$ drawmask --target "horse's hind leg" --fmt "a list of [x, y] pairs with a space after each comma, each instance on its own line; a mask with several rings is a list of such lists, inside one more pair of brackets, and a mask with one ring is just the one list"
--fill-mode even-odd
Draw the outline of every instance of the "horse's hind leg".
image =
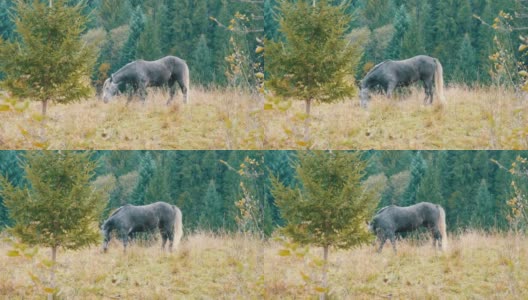
[[436, 250], [436, 247], [438, 244], [438, 248], [441, 249], [442, 249], [442, 237], [440, 232], [437, 228], [432, 230], [433, 236], [433, 246]]
[[433, 83], [432, 80], [423, 80], [426, 97], [425, 95], [424, 103], [425, 105], [432, 104], [433, 98], [433, 86], [432, 88]]
[[176, 92], [176, 88], [175, 81], [170, 81], [169, 84], [169, 98], [166, 104], [167, 105], [169, 105], [172, 101]]
[[379, 235], [381, 236], [378, 236], [379, 242], [380, 240], [380, 245], [377, 251], [378, 253], [382, 253], [381, 252], [385, 243], [387, 239], [387, 237], [383, 235]]
[[188, 102], [188, 88], [184, 82], [183, 79], [177, 79], [178, 83], [181, 89], [183, 94], [184, 100], [183, 99], [184, 104], [187, 104]]
[[392, 235], [390, 238], [391, 243], [393, 248], [394, 253], [397, 253], [396, 246], [396, 239], [395, 235]]

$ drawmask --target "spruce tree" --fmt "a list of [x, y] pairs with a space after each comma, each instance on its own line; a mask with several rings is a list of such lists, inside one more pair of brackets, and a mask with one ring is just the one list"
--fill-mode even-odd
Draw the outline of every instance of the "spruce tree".
[[[105, 202], [105, 196], [103, 192], [94, 188], [91, 183], [94, 178], [95, 162], [90, 159], [91, 152], [80, 152], [66, 151], [62, 152], [46, 151], [26, 152], [23, 167], [27, 184], [16, 187], [11, 184], [8, 178], [0, 176], [0, 195], [4, 198], [4, 202], [15, 225], [9, 230], [25, 244], [51, 247], [51, 259], [55, 263], [58, 248], [75, 250], [97, 243], [100, 239], [98, 224]], [[51, 284], [54, 288], [54, 267], [53, 265]]]
[[312, 7], [312, 1], [299, 1], [281, 0], [279, 4], [280, 16], [280, 28], [283, 38], [276, 41], [269, 41], [266, 45], [265, 59], [268, 75], [267, 85], [277, 96], [305, 101], [306, 115], [304, 141], [309, 142], [309, 124], [311, 104], [315, 101], [330, 103], [344, 99], [353, 95], [356, 91], [353, 79], [355, 69], [361, 56], [361, 45], [357, 44], [350, 45], [344, 35], [348, 33], [351, 16], [343, 12], [349, 2], [336, 6], [331, 5], [328, 0], [320, 0]]
[[42, 103], [42, 115], [46, 114], [48, 102], [67, 103], [79, 100], [89, 95], [92, 91], [89, 80], [96, 57], [95, 49], [85, 44], [81, 39], [81, 35], [86, 28], [87, 17], [82, 14], [83, 5], [69, 6], [62, 0], [56, 0], [51, 8], [47, 2], [35, 1], [29, 2], [20, 0], [16, 1], [16, 30], [18, 38], [11, 42], [0, 42], [0, 71], [6, 75], [2, 85], [14, 95]]
[[145, 27], [145, 17], [142, 10], [140, 6], [137, 6], [130, 18], [129, 29], [129, 33], [128, 38], [122, 50], [121, 62], [121, 66], [131, 62], [136, 59], [137, 48], [139, 39]]
[[458, 51], [457, 52], [455, 72], [453, 76], [455, 81], [470, 86], [477, 80], [476, 58], [475, 52], [468, 34], [466, 34]]
[[394, 33], [392, 38], [386, 51], [386, 59], [400, 59], [400, 50], [401, 52], [403, 38], [410, 25], [410, 19], [405, 6], [401, 5], [395, 15], [393, 23], [394, 29]]
[[155, 162], [152, 157], [151, 153], [147, 151], [144, 155], [141, 156], [139, 163], [139, 177], [137, 185], [134, 190], [131, 196], [131, 200], [133, 204], [138, 205], [143, 205], [157, 201], [154, 199], [148, 199], [146, 198], [148, 186], [156, 170]]
[[2, 38], [6, 40], [12, 38], [15, 25], [13, 21], [10, 16], [11, 10], [13, 5], [12, 0], [0, 0], [0, 38]]
[[366, 162], [362, 160], [359, 152], [329, 152], [323, 151], [307, 152], [298, 152], [299, 161], [295, 168], [297, 183], [293, 186], [286, 186], [272, 175], [272, 194], [286, 224], [282, 229], [283, 233], [292, 238], [295, 242], [322, 247], [324, 251], [323, 256], [325, 261], [323, 285], [326, 289], [326, 264], [330, 247], [346, 249], [356, 246], [369, 240], [370, 236], [365, 227], [365, 222], [369, 219], [379, 200], [374, 198], [372, 194], [365, 191], [361, 183], [365, 174]]
[[411, 163], [410, 168], [411, 175], [410, 182], [401, 200], [400, 205], [404, 206], [408, 206], [417, 203], [416, 196], [417, 192], [423, 177], [426, 172], [427, 168], [427, 164], [419, 150], [414, 156]]
[[201, 34], [196, 47], [193, 53], [191, 62], [191, 66], [193, 77], [193, 82], [197, 82], [203, 86], [206, 86], [212, 83], [213, 78], [213, 74], [211, 71], [211, 67], [213, 64], [211, 51], [207, 44], [206, 36], [203, 34]]

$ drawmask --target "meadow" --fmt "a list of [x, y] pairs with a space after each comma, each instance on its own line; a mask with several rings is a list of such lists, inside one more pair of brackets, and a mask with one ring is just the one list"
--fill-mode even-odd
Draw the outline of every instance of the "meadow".
[[307, 144], [303, 137], [305, 115], [303, 101], [280, 101], [264, 100], [259, 96], [236, 90], [191, 90], [190, 105], [184, 105], [179, 94], [171, 106], [165, 106], [167, 94], [151, 90], [145, 104], [137, 100], [127, 106], [124, 97], [107, 104], [95, 98], [68, 105], [50, 105], [46, 120], [39, 115], [41, 104], [33, 103], [22, 112], [14, 110], [0, 112], [3, 121], [0, 125], [0, 148], [7, 149], [196, 149], [400, 149], [528, 149], [528, 100], [507, 90], [491, 88], [470, 89], [459, 87], [451, 87], [446, 90], [446, 105], [440, 105], [437, 100], [431, 107], [423, 104], [423, 88], [414, 88], [408, 93], [393, 99], [388, 99], [382, 95], [373, 95], [367, 110], [359, 108], [359, 100], [355, 98], [333, 104], [313, 104], [310, 132], [312, 137]]
[[[321, 250], [316, 248], [304, 250], [301, 246], [289, 256], [284, 256], [285, 241], [268, 240], [264, 241], [245, 235], [197, 233], [185, 237], [178, 249], [172, 253], [162, 252], [157, 246], [145, 247], [134, 244], [125, 255], [118, 243], [113, 243], [107, 255], [102, 253], [99, 246], [77, 251], [58, 252], [57, 283], [60, 298], [105, 299], [125, 298], [152, 299], [316, 299], [320, 270], [318, 260]], [[528, 295], [528, 242], [524, 236], [468, 232], [450, 238], [449, 249], [445, 252], [435, 251], [429, 243], [406, 241], [400, 242], [397, 255], [387, 246], [381, 254], [374, 253], [374, 246], [366, 245], [350, 250], [331, 250], [329, 258], [329, 299], [383, 299], [387, 298], [406, 299], [526, 299]], [[5, 256], [10, 245], [0, 243], [0, 263], [3, 267], [0, 273], [0, 295], [9, 298], [34, 298], [42, 295], [30, 279], [27, 270], [38, 269], [36, 261], [49, 254], [42, 248], [36, 258], [31, 261]]]

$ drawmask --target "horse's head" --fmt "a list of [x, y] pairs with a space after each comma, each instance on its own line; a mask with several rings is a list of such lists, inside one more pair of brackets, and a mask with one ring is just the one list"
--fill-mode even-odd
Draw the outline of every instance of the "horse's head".
[[361, 87], [360, 92], [360, 103], [361, 107], [366, 108], [367, 104], [370, 99], [369, 90], [367, 87]]
[[111, 228], [110, 224], [107, 223], [109, 222], [106, 222], [102, 225], [101, 230], [104, 237], [103, 246], [103, 250], [106, 254], [107, 251], [109, 242], [111, 238]]
[[106, 79], [103, 85], [103, 99], [104, 103], [108, 103], [109, 100], [118, 93], [119, 89], [119, 85], [113, 82], [113, 80], [111, 76], [110, 78]]

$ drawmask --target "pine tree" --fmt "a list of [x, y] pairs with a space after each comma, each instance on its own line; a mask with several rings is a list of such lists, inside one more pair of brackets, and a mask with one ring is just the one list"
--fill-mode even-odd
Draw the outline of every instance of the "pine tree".
[[162, 56], [160, 44], [159, 27], [157, 16], [155, 12], [146, 18], [144, 31], [142, 31], [140, 36], [138, 40], [136, 58], [140, 58], [146, 60], [155, 60], [161, 58]]
[[476, 59], [476, 55], [474, 49], [471, 44], [471, 41], [468, 34], [466, 34], [459, 49], [457, 53], [457, 58], [456, 62], [455, 73], [453, 76], [455, 81], [469, 86], [473, 85], [477, 78]]
[[265, 0], [264, 3], [264, 27], [265, 37], [269, 40], [274, 40], [277, 38], [278, 34], [278, 22], [275, 20], [276, 16], [276, 4], [277, 4], [275, 0]]
[[410, 182], [405, 193], [404, 192], [403, 198], [400, 203], [401, 206], [408, 206], [417, 203], [416, 194], [417, 192], [423, 177], [426, 172], [427, 168], [427, 164], [422, 155], [420, 151], [418, 151], [413, 158], [410, 167], [411, 177]]
[[[19, 165], [19, 159], [16, 151], [6, 151], [0, 151], [0, 174], [6, 177], [10, 182], [14, 186], [20, 186], [23, 182], [23, 171]], [[4, 204], [4, 199], [0, 194], [0, 230], [5, 227], [12, 225], [12, 221], [8, 218], [8, 212], [6, 207]]]
[[83, 5], [67, 6], [63, 0], [57, 0], [51, 8], [47, 3], [37, 1], [29, 2], [18, 0], [16, 4], [16, 12], [18, 16], [16, 22], [16, 29], [19, 39], [12, 42], [0, 42], [0, 71], [6, 75], [3, 84], [13, 95], [42, 103], [42, 114], [46, 114], [48, 102], [67, 103], [79, 100], [89, 95], [92, 90], [87, 79], [91, 74], [93, 66], [96, 60], [96, 53], [94, 48], [86, 45], [80, 37], [86, 28], [87, 18], [82, 13]]
[[142, 10], [140, 6], [137, 6], [130, 18], [130, 24], [129, 35], [127, 40], [122, 50], [121, 65], [122, 66], [136, 59], [137, 48], [139, 39], [144, 29], [145, 25], [145, 17]]
[[131, 12], [131, 8], [128, 1], [118, 0], [101, 0], [101, 2], [97, 10], [96, 9], [97, 14], [98, 22], [107, 32], [119, 26], [126, 24], [129, 16]]
[[12, 38], [15, 25], [12, 20], [10, 16], [11, 9], [13, 5], [12, 0], [0, 0], [0, 38], [7, 40]]
[[479, 228], [490, 229], [494, 227], [494, 219], [492, 216], [491, 212], [495, 211], [492, 197], [489, 191], [488, 186], [486, 179], [482, 179], [477, 190], [474, 201], [476, 207], [473, 212], [471, 226], [472, 228], [477, 227]]
[[134, 190], [131, 196], [131, 200], [133, 204], [138, 205], [143, 205], [157, 201], [154, 199], [146, 199], [147, 192], [147, 188], [155, 172], [156, 168], [155, 163], [150, 152], [146, 151], [144, 155], [141, 156], [139, 164], [139, 177], [137, 185]]
[[364, 224], [370, 217], [379, 200], [374, 198], [371, 194], [365, 191], [361, 183], [367, 163], [361, 159], [359, 152], [330, 152], [318, 151], [316, 152], [298, 152], [299, 161], [296, 167], [296, 176], [298, 183], [292, 187], [284, 186], [276, 177], [272, 177], [272, 193], [283, 217], [287, 223], [281, 231], [300, 244], [311, 244], [323, 248], [325, 264], [323, 271], [323, 287], [326, 287], [326, 264], [330, 247], [345, 249], [358, 245], [370, 239], [370, 235], [366, 230]]
[[[26, 160], [23, 165], [27, 184], [17, 187], [13, 186], [6, 177], [0, 176], [0, 194], [4, 199], [4, 204], [9, 210], [9, 215], [15, 225], [9, 230], [23, 242], [32, 245], [37, 245], [51, 248], [51, 259], [55, 264], [57, 251], [60, 248], [73, 250], [85, 247], [98, 242], [100, 238], [98, 227], [98, 222], [105, 204], [105, 196], [103, 192], [94, 188], [91, 184], [96, 166], [95, 162], [90, 159], [90, 152], [76, 152], [70, 151], [60, 152], [44, 151], [42, 152], [28, 152], [24, 154]], [[51, 283], [53, 289], [55, 266], [51, 271]]]
[[201, 228], [210, 230], [217, 231], [221, 228], [222, 224], [222, 200], [219, 194], [218, 195], [216, 184], [214, 180], [210, 180], [210, 181], [204, 196], [201, 202], [203, 203], [203, 207], [201, 207], [201, 214], [199, 217], [199, 223]]
[[281, 0], [280, 5], [280, 30], [284, 37], [281, 41], [271, 41], [267, 43], [265, 55], [266, 69], [269, 75], [268, 87], [272, 89], [277, 96], [303, 100], [306, 105], [306, 117], [304, 140], [309, 142], [309, 120], [311, 104], [315, 101], [329, 103], [341, 100], [354, 94], [356, 90], [352, 79], [354, 70], [358, 63], [361, 56], [361, 49], [359, 44], [349, 45], [344, 36], [347, 32], [351, 17], [343, 12], [346, 5], [333, 6], [326, 0], [318, 1], [314, 7], [310, 1], [298, 1], [293, 3], [287, 0]]
[[408, 14], [404, 5], [401, 5], [395, 15], [393, 23], [394, 29], [394, 34], [392, 38], [386, 51], [386, 58], [391, 59], [400, 59], [400, 50], [401, 52], [403, 38], [410, 25], [410, 19]]
[[206, 86], [211, 83], [212, 83], [213, 79], [211, 69], [212, 64], [213, 64], [211, 52], [207, 44], [206, 35], [202, 34], [199, 39], [197, 46], [193, 53], [191, 62], [192, 62], [191, 66], [193, 77], [193, 82], [196, 82], [204, 86]]

